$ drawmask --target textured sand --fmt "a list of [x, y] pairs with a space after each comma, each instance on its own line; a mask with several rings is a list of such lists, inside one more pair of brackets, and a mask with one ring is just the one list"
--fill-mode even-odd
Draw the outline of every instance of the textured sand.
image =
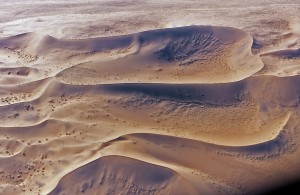
[[298, 13], [300, 4], [297, 0], [279, 1], [233, 1], [225, 3], [219, 0], [207, 1], [110, 1], [106, 0], [74, 1], [0, 1], [0, 194], [176, 194], [206, 194], [210, 195], [225, 194], [258, 194], [298, 178], [300, 174], [300, 109], [300, 17]]

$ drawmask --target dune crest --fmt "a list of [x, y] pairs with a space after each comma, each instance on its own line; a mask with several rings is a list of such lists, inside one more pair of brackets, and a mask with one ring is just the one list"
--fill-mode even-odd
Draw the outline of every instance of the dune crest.
[[292, 0], [285, 2], [267, 0], [263, 1], [226, 2], [218, 0], [206, 1], [153, 0], [149, 1], [81, 1], [40, 1], [34, 0], [20, 1], [13, 0], [0, 3], [0, 194], [10, 195], [117, 194], [193, 194], [224, 195], [260, 194], [267, 190], [298, 178], [300, 174], [299, 166], [300, 158], [300, 110], [300, 32], [299, 2]]
[[[61, 52], [66, 53], [67, 58], [75, 58], [81, 53], [94, 60], [82, 59], [84, 64], [79, 64], [63, 70], [57, 73], [58, 78], [67, 83], [74, 83], [74, 74], [81, 79], [81, 84], [110, 83], [116, 82], [137, 83], [149, 82], [152, 83], [220, 83], [231, 82], [243, 79], [250, 76], [261, 69], [263, 64], [258, 56], [252, 55], [251, 51], [252, 37], [240, 30], [227, 27], [199, 26], [184, 27], [147, 31], [135, 34], [113, 37], [99, 38], [79, 40], [60, 40], [49, 36], [45, 36], [35, 33], [29, 33], [7, 38], [0, 39], [0, 45], [5, 48], [12, 48], [13, 51], [17, 50], [39, 58], [60, 57]], [[88, 78], [93, 76], [93, 80]]]
[[[189, 27], [185, 27], [157, 30], [143, 32], [131, 35], [118, 37], [110, 39], [106, 44], [114, 45], [115, 41], [124, 40], [132, 36], [132, 43], [128, 44], [126, 49], [135, 48], [135, 51], [128, 54], [122, 57], [96, 61], [80, 64], [62, 72], [57, 75], [64, 82], [71, 83], [75, 82], [70, 75], [79, 72], [78, 76], [82, 82], [86, 84], [122, 82], [131, 83], [141, 83], [145, 82], [156, 83], [221, 83], [237, 81], [250, 76], [262, 68], [263, 64], [258, 56], [254, 56], [251, 52], [252, 38], [241, 30], [225, 27], [199, 26], [193, 26]], [[118, 50], [125, 50], [122, 46]], [[93, 80], [88, 78], [93, 75]]]

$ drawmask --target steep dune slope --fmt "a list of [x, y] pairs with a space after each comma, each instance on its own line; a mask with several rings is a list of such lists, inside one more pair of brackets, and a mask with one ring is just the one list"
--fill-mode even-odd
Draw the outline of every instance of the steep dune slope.
[[[242, 31], [237, 29], [225, 27], [199, 26], [191, 26], [171, 29], [167, 29], [148, 31], [135, 34], [115, 37], [88, 39], [90, 40], [61, 40], [48, 36], [44, 36], [33, 33], [28, 33], [14, 37], [4, 38], [0, 40], [0, 46], [5, 50], [9, 49], [15, 52], [22, 52], [29, 56], [36, 56], [37, 63], [43, 59], [62, 59], [61, 53], [65, 53], [64, 59], [74, 58], [78, 61], [89, 61], [89, 57], [83, 57], [86, 55], [98, 56], [98, 60], [78, 65], [59, 73], [58, 76], [65, 82], [72, 83], [76, 82], [73, 75], [77, 75], [84, 84], [97, 83], [128, 82], [157, 82], [174, 83], [178, 82], [191, 83], [197, 82], [206, 83], [222, 83], [240, 80], [251, 75], [261, 69], [263, 65], [259, 58], [251, 54], [252, 37]], [[82, 57], [78, 58], [81, 53]], [[93, 79], [89, 79], [92, 75]]]
[[91, 194], [95, 193], [106, 194], [116, 194], [120, 193], [131, 194], [182, 194], [186, 193], [191, 194], [195, 194], [199, 193], [192, 186], [173, 171], [168, 169], [133, 159], [116, 156], [106, 156], [108, 157], [103, 157], [84, 166], [76, 170], [64, 177], [54, 190], [49, 194], [80, 194], [84, 193]]
[[[84, 171], [84, 165], [104, 155], [119, 155], [126, 156], [169, 168], [174, 170], [199, 192], [230, 194], [235, 193], [239, 194], [246, 189], [250, 192], [258, 188], [263, 190], [264, 186], [257, 179], [261, 173], [269, 172], [266, 176], [274, 177], [274, 182], [281, 182], [279, 174], [286, 174], [295, 177], [295, 172], [290, 171], [298, 168], [295, 164], [298, 160], [295, 152], [298, 145], [297, 141], [299, 123], [297, 119], [299, 115], [298, 108], [300, 92], [298, 87], [299, 77], [293, 77], [255, 76], [241, 81], [223, 84], [128, 84], [72, 85], [62, 83], [52, 80], [45, 91], [32, 101], [15, 104], [10, 104], [0, 107], [2, 121], [1, 130], [3, 143], [7, 148], [2, 153], [1, 167], [3, 172], [1, 178], [3, 188], [7, 194], [39, 192], [50, 192], [64, 175], [81, 166]], [[171, 143], [167, 146], [170, 150], [179, 152], [181, 147], [195, 140], [202, 142], [183, 150], [182, 154], [173, 155], [169, 160], [164, 160], [168, 153], [162, 146], [152, 148], [151, 153], [156, 152], [157, 158], [147, 158], [148, 145], [145, 149], [143, 139], [151, 139], [163, 144], [172, 138], [151, 138], [151, 134], [173, 135], [175, 143]], [[127, 146], [126, 141], [132, 137], [119, 138], [122, 134], [147, 133], [139, 142], [137, 152], [131, 145]], [[279, 158], [279, 163], [289, 158], [291, 162], [288, 171], [271, 172], [277, 167], [282, 168], [281, 164], [277, 165], [277, 160], [270, 164], [268, 169], [265, 160]], [[247, 179], [241, 176], [250, 172], [255, 167], [248, 165], [253, 160], [259, 160], [264, 167]], [[237, 166], [242, 170], [225, 178], [223, 170], [235, 170]], [[203, 165], [196, 166], [198, 161], [192, 159], [198, 155], [202, 156], [205, 160]], [[232, 156], [238, 157], [238, 165], [231, 167], [227, 163], [232, 164]], [[17, 168], [20, 175], [16, 178], [11, 178]], [[74, 176], [70, 173], [70, 179], [63, 179], [60, 185], [65, 186], [65, 180], [69, 180]], [[186, 155], [186, 162], [182, 164], [181, 155]], [[203, 154], [199, 154], [201, 147], [207, 148]], [[180, 145], [182, 138], [190, 138], [185, 141]], [[15, 185], [23, 186], [18, 189], [13, 189]], [[110, 188], [120, 185], [111, 183]], [[220, 161], [222, 155], [228, 160]], [[91, 190], [102, 190], [94, 186]], [[37, 177], [40, 182], [35, 184]], [[214, 159], [220, 159], [213, 164]], [[141, 184], [142, 189], [147, 184]], [[25, 91], [24, 86], [19, 87]], [[191, 161], [196, 164], [191, 166]], [[138, 173], [144, 173], [141, 169]], [[15, 162], [14, 166], [10, 165]]]
[[[156, 30], [139, 31], [131, 30], [131, 34], [80, 39], [64, 39], [33, 32], [1, 38], [0, 43], [0, 194], [177, 194], [257, 194], [276, 185], [298, 177], [300, 164], [299, 153], [300, 103], [299, 33], [290, 31], [296, 29], [296, 23], [279, 20], [266, 21], [261, 19], [257, 25], [245, 22], [240, 29], [228, 27], [196, 25], [172, 28], [148, 28]], [[174, 26], [180, 26], [181, 20], [177, 20]], [[256, 32], [264, 27], [268, 32]], [[253, 11], [262, 8], [252, 7]], [[189, 13], [195, 11], [189, 7]]]
[[[118, 58], [89, 62], [75, 66], [60, 73], [57, 75], [65, 82], [72, 83], [76, 82], [71, 75], [77, 75], [84, 84], [97, 83], [129, 82], [132, 83], [137, 82], [141, 83], [145, 82], [158, 83], [156, 82], [173, 83], [199, 83], [221, 83], [239, 80], [249, 76], [262, 68], [262, 63], [258, 57], [252, 55], [250, 49], [252, 42], [252, 38], [245, 33], [236, 29], [223, 27], [199, 26], [194, 26], [190, 27], [184, 27], [143, 32], [133, 35], [133, 41], [129, 48], [134, 48], [135, 51], [123, 58]], [[93, 80], [88, 78], [93, 76]]]

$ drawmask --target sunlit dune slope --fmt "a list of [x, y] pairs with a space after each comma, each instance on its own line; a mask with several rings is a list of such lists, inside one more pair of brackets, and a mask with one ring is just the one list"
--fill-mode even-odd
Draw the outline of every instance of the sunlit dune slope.
[[[227, 27], [197, 26], [192, 26], [188, 27], [183, 27], [148, 31], [130, 35], [104, 38], [98, 38], [82, 40], [61, 40], [48, 36], [43, 36], [36, 33], [29, 33], [7, 38], [0, 39], [0, 45], [5, 49], [1, 52], [8, 52], [12, 50], [19, 50], [23, 52], [28, 53], [27, 56], [35, 56], [35, 60], [38, 62], [43, 59], [73, 59], [79, 61], [88, 62], [74, 66], [58, 73], [58, 77], [65, 82], [70, 83], [77, 83], [73, 76], [75, 73], [82, 84], [99, 83], [128, 82], [133, 83], [140, 82], [189, 83], [219, 83], [230, 82], [240, 80], [249, 76], [261, 69], [263, 65], [259, 57], [251, 54], [252, 37], [240, 30]], [[86, 72], [92, 74], [92, 79], [89, 75], [85, 75]], [[98, 59], [94, 58], [98, 55]]]
[[[298, 35], [297, 33], [273, 33], [278, 44], [272, 44], [267, 35], [254, 33], [247, 26], [242, 30], [230, 27], [194, 25], [174, 28], [164, 28], [139, 32], [124, 35], [79, 39], [61, 39], [39, 33], [30, 32], [14, 36], [0, 38], [0, 194], [177, 194], [257, 194], [275, 185], [284, 183], [287, 178], [292, 180], [299, 175], [299, 118], [300, 90]], [[278, 26], [286, 30], [291, 29], [284, 26]]]

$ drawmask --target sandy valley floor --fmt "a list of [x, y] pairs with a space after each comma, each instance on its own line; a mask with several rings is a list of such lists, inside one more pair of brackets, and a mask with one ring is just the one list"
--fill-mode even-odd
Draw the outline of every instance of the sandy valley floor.
[[0, 0], [0, 194], [6, 195], [29, 194], [167, 194], [191, 195], [198, 194], [216, 195], [221, 194], [257, 194], [292, 181], [300, 176], [300, 16], [300, 4], [299, 0], [230, 1], [214, 0], [210, 1], [132, 0], [127, 1], [115, 0], [64, 1], [54, 0], [12, 0], [8, 1]]

